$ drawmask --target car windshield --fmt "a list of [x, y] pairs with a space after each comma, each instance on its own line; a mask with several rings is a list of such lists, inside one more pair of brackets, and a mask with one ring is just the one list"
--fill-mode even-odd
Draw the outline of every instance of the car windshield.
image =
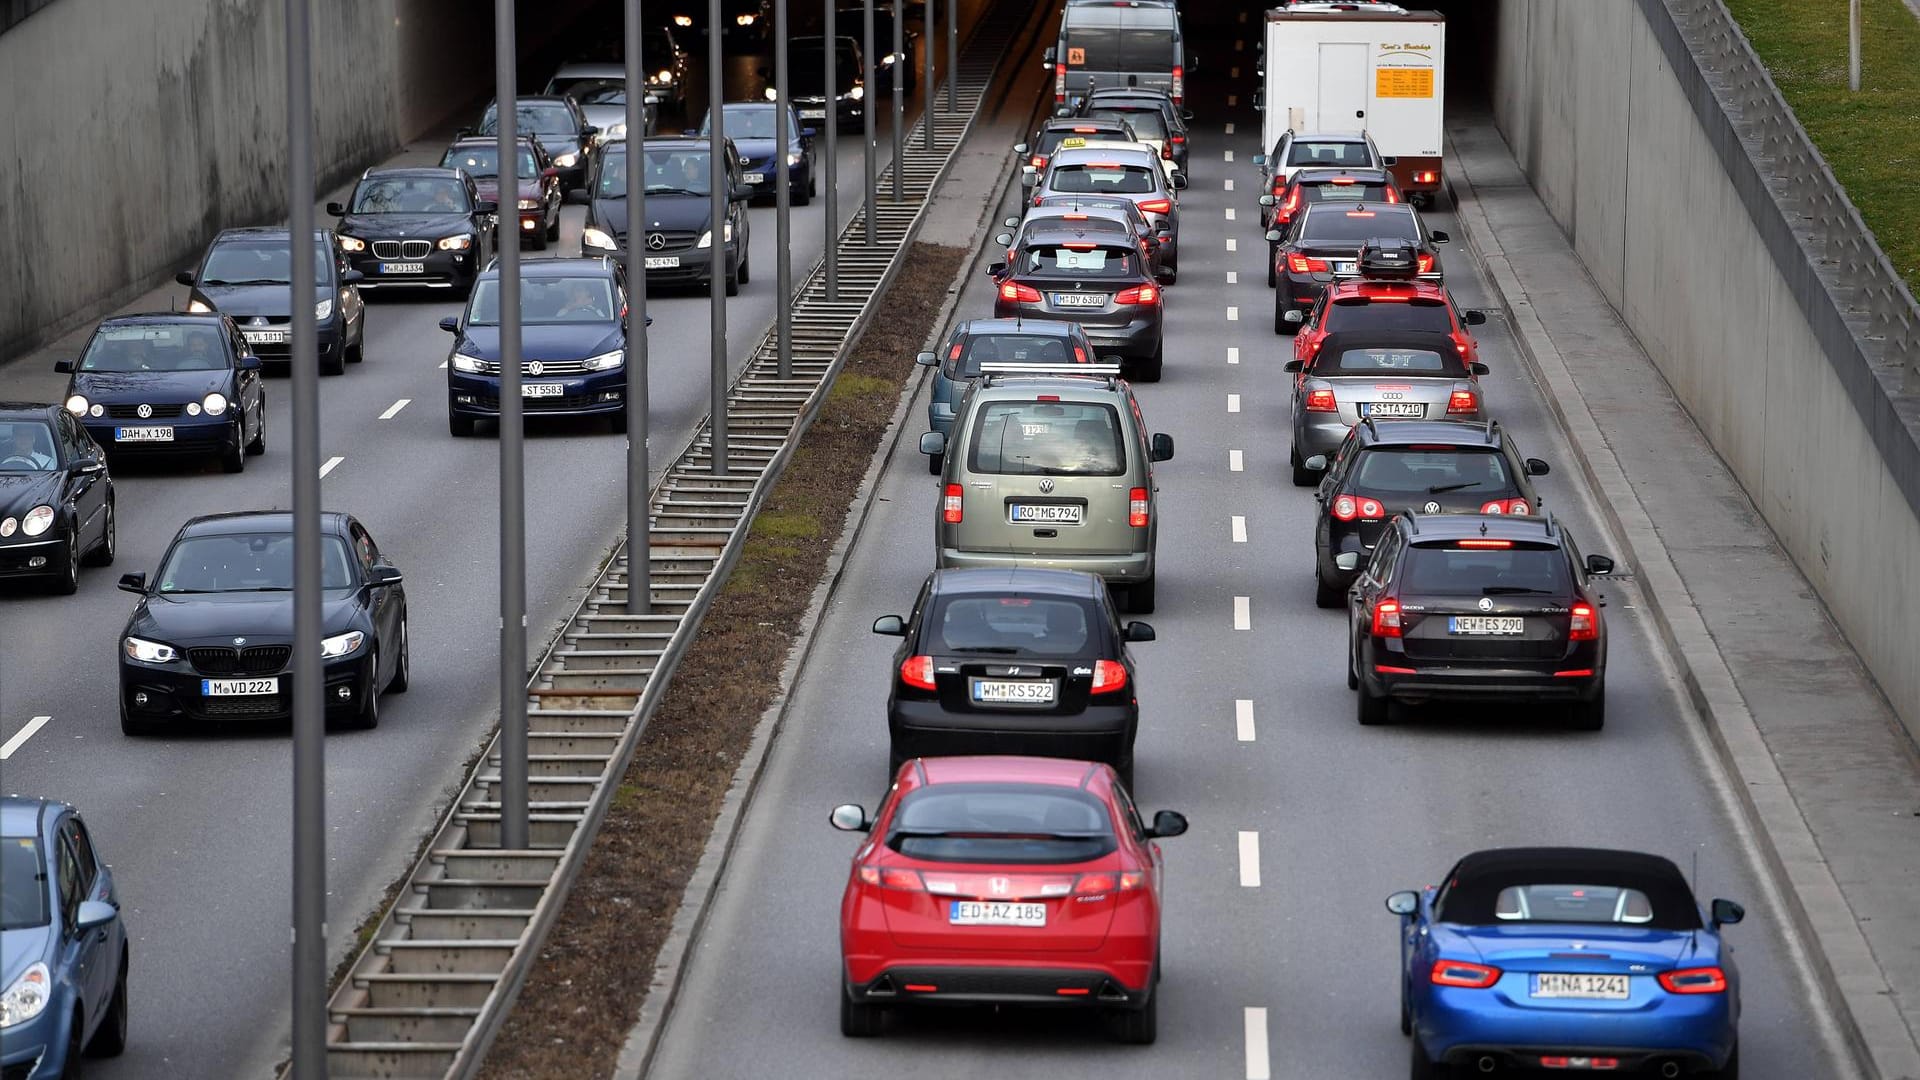
[[1114, 109], [1092, 111], [1088, 118], [1109, 120], [1124, 123], [1131, 128], [1135, 141], [1164, 141], [1168, 136], [1165, 119], [1158, 109], [1124, 110]]
[[1465, 491], [1491, 499], [1507, 497], [1512, 489], [1502, 454], [1493, 448], [1437, 446], [1407, 448], [1375, 446], [1362, 451], [1349, 483], [1357, 491], [1373, 495], [1430, 495], [1445, 490]]
[[1340, 168], [1365, 167], [1373, 164], [1364, 143], [1348, 141], [1315, 141], [1302, 140], [1292, 143], [1285, 165], [1289, 167], [1317, 167]]
[[1336, 207], [1321, 208], [1305, 217], [1300, 236], [1302, 243], [1352, 246], [1356, 249], [1368, 240], [1378, 238], [1399, 238], [1419, 244], [1424, 240], [1410, 215], [1363, 208], [1359, 203], [1353, 210]]
[[[519, 131], [531, 132], [544, 136], [560, 136], [564, 142], [578, 138], [578, 129], [572, 112], [563, 104], [554, 102], [520, 104], [516, 106], [516, 125]], [[481, 126], [481, 134], [497, 133], [497, 107], [489, 105]]]
[[1507, 886], [1496, 897], [1494, 917], [1501, 922], [1600, 923], [1641, 925], [1653, 922], [1656, 914], [1647, 895], [1637, 889], [1606, 885], [1580, 884], [1531, 884]]
[[929, 618], [922, 634], [922, 652], [933, 653], [1012, 655], [1043, 657], [1078, 657], [1087, 653], [1095, 611], [1084, 601], [1053, 598], [961, 596], [945, 600]]
[[231, 365], [223, 343], [227, 334], [217, 326], [204, 323], [186, 324], [146, 324], [107, 326], [96, 332], [77, 368], [83, 372], [212, 371], [225, 369]]
[[464, 185], [460, 181], [444, 177], [381, 177], [362, 181], [355, 190], [351, 212], [357, 214], [387, 214], [420, 213], [468, 214], [471, 210]]
[[[523, 324], [553, 324], [611, 322], [617, 317], [612, 282], [606, 277], [573, 276], [561, 277], [523, 278], [521, 302]], [[467, 323], [475, 325], [497, 325], [499, 321], [499, 282], [497, 278], [486, 278], [477, 283], [468, 311]]]
[[1016, 272], [1058, 274], [1077, 276], [1122, 278], [1133, 276], [1130, 252], [1124, 249], [1078, 244], [1054, 245], [1042, 244], [1022, 249]]
[[[823, 48], [816, 37], [811, 44], [792, 43], [789, 50], [790, 76], [789, 93], [798, 96], [818, 96], [823, 94], [826, 80], [826, 65]], [[848, 92], [853, 88], [861, 66], [853, 49], [842, 47], [837, 50], [836, 73], [839, 77], [835, 94]]]
[[1006, 475], [1070, 475], [1111, 476], [1123, 473], [1125, 456], [1118, 416], [1113, 406], [1097, 403], [1066, 403], [1047, 401], [1004, 401], [987, 403], [976, 415], [968, 465], [972, 472]]
[[[490, 147], [457, 147], [449, 150], [441, 163], [442, 167], [459, 168], [476, 178], [496, 177], [499, 173], [497, 151]], [[522, 179], [533, 179], [538, 173], [534, 156], [529, 148], [521, 146], [518, 156], [518, 177]]]
[[[158, 593], [165, 595], [238, 592], [291, 592], [293, 588], [294, 535], [261, 532], [192, 536], [178, 541], [170, 552], [159, 575]], [[337, 536], [321, 536], [322, 589], [352, 589], [354, 580], [345, 543]]]
[[[199, 284], [206, 286], [291, 284], [291, 256], [287, 240], [272, 242], [228, 242], [215, 245], [210, 251], [198, 279]], [[316, 283], [323, 287], [328, 283], [330, 252], [325, 244], [316, 244], [314, 251]]]
[[1065, 165], [1055, 169], [1048, 186], [1054, 192], [1072, 194], [1148, 194], [1157, 191], [1154, 171], [1145, 167], [1116, 164], [1091, 164], [1087, 165]]
[[1067, 364], [1092, 362], [1079, 348], [1072, 346], [1066, 336], [1021, 334], [973, 334], [963, 343], [957, 343], [950, 348], [948, 359], [949, 377], [974, 378], [982, 373], [981, 364], [989, 363]]
[[1465, 378], [1468, 373], [1464, 362], [1459, 356], [1431, 350], [1390, 347], [1341, 348], [1337, 353], [1323, 352], [1316, 356], [1312, 366], [1313, 374], [1323, 376], [1392, 376]]
[[904, 796], [892, 818], [885, 841], [888, 847], [902, 855], [931, 861], [984, 863], [1065, 864], [1089, 861], [1111, 853], [1117, 846], [1110, 812], [1095, 797], [1073, 788], [1020, 784], [948, 783], [919, 788]]
[[1324, 329], [1329, 333], [1342, 330], [1420, 331], [1450, 333], [1453, 329], [1452, 317], [1444, 304], [1436, 302], [1412, 302], [1374, 299], [1360, 302], [1334, 301], [1324, 317]]
[[[775, 139], [777, 135], [777, 123], [778, 111], [773, 108], [758, 106], [727, 106], [725, 113], [725, 136], [734, 139]], [[711, 114], [703, 117], [700, 133], [703, 137], [711, 132]], [[799, 135], [798, 128], [789, 123], [788, 134], [797, 147]]]
[[37, 841], [28, 837], [7, 837], [0, 841], [0, 930], [9, 931], [45, 926], [50, 922], [51, 913], [44, 867]]
[[0, 473], [45, 472], [53, 470], [58, 465], [51, 426], [44, 421], [34, 420], [0, 421]]
[[600, 95], [611, 93], [624, 97], [625, 77], [587, 76], [583, 77], [555, 78], [546, 89], [548, 94], [569, 96], [581, 104], [613, 102], [600, 100]]
[[1491, 593], [1523, 593], [1563, 594], [1571, 589], [1566, 555], [1555, 547], [1516, 544], [1510, 548], [1459, 547], [1457, 540], [1438, 544], [1416, 544], [1407, 551], [1401, 575], [1402, 593], [1432, 596], [1478, 596]]
[[[688, 195], [704, 197], [711, 194], [710, 173], [711, 154], [707, 149], [687, 147], [666, 149], [648, 148], [645, 153], [646, 168], [643, 179], [646, 195]], [[626, 191], [627, 155], [623, 152], [613, 152], [604, 159], [599, 190], [602, 195], [623, 196]]]

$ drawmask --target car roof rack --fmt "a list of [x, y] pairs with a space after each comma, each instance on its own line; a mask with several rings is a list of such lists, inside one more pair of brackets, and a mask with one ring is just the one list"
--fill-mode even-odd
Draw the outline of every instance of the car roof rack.
[[1117, 376], [1122, 368], [1117, 363], [1053, 364], [1035, 364], [992, 362], [981, 363], [982, 376], [990, 386], [993, 376], [1026, 375], [1101, 377]]

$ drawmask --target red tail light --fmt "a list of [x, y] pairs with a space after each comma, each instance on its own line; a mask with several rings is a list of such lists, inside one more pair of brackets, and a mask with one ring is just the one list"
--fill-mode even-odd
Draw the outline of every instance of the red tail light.
[[1496, 967], [1460, 961], [1440, 960], [1434, 963], [1430, 975], [1431, 982], [1436, 985], [1470, 988], [1488, 988], [1498, 981], [1501, 971]]
[[950, 347], [949, 360], [957, 360], [961, 357], [964, 347], [962, 343], [956, 343]]
[[1014, 302], [1033, 303], [1040, 302], [1042, 298], [1039, 290], [1031, 286], [1011, 281], [1002, 284], [1000, 290], [1000, 299]]
[[1329, 389], [1317, 389], [1309, 391], [1305, 405], [1305, 411], [1326, 412], [1334, 412], [1338, 410], [1333, 391]]
[[1138, 204], [1139, 209], [1144, 213], [1158, 213], [1162, 214], [1169, 213], [1172, 208], [1172, 200], [1163, 198], [1143, 201]]
[[1435, 262], [1434, 256], [1430, 254], [1417, 254], [1416, 258], [1417, 262], [1417, 272], [1423, 274], [1431, 272]]
[[1096, 660], [1090, 693], [1099, 694], [1117, 691], [1125, 688], [1128, 682], [1125, 667], [1117, 661]]
[[1089, 363], [1086, 353], [1081, 347], [1076, 345], [1073, 349], [1076, 363]]
[[1676, 994], [1708, 994], [1725, 992], [1728, 988], [1728, 981], [1723, 970], [1716, 966], [1675, 970], [1659, 974], [1658, 981], [1668, 992]]
[[887, 868], [864, 865], [858, 871], [862, 883], [888, 888], [909, 891], [925, 891], [924, 881], [916, 870], [900, 868]]
[[1480, 509], [1480, 513], [1487, 514], [1504, 514], [1514, 516], [1530, 516], [1531, 508], [1529, 502], [1523, 498], [1508, 499], [1494, 500], [1484, 503]]
[[1163, 142], [1161, 148], [1161, 157], [1165, 160], [1173, 160], [1172, 146], [1171, 142]]
[[[1402, 636], [1401, 613], [1401, 606], [1396, 599], [1388, 598], [1377, 601], [1373, 609], [1371, 630], [1372, 636], [1398, 638]], [[1437, 965], [1434, 980], [1439, 982]]]
[[1177, 145], [1183, 144], [1187, 141], [1185, 135], [1171, 134], [1169, 138], [1170, 142]]
[[1413, 180], [1417, 183], [1428, 184], [1437, 183], [1438, 175], [1437, 171], [1422, 171], [1414, 174]]
[[1378, 500], [1368, 497], [1357, 497], [1347, 494], [1336, 496], [1330, 512], [1334, 518], [1343, 522], [1350, 522], [1354, 520], [1381, 520], [1384, 516], [1384, 507]]
[[1458, 413], [1472, 413], [1477, 411], [1477, 396], [1473, 391], [1457, 390], [1451, 393], [1447, 410], [1449, 414]]
[[1119, 891], [1130, 891], [1144, 887], [1146, 879], [1145, 871], [1123, 871], [1080, 874], [1073, 888], [1074, 895], [1093, 895]]
[[1130, 504], [1129, 523], [1131, 527], [1144, 528], [1149, 524], [1149, 493], [1147, 488], [1141, 487], [1135, 487], [1130, 490]]
[[1129, 305], [1153, 305], [1159, 302], [1159, 296], [1157, 287], [1153, 285], [1142, 285], [1128, 288], [1117, 294], [1114, 299], [1116, 304]]
[[1329, 273], [1329, 266], [1326, 261], [1297, 254], [1288, 254], [1287, 259], [1287, 264], [1290, 271], [1295, 274], [1314, 273]]
[[1046, 155], [1035, 154], [1031, 158], [1030, 164], [1037, 170], [1044, 169], [1049, 159]]
[[903, 682], [916, 688], [929, 691], [937, 689], [932, 658], [924, 655], [910, 657], [903, 661], [900, 668], [900, 676]]
[[949, 524], [962, 523], [964, 514], [964, 497], [963, 488], [958, 484], [948, 484], [945, 490], [942, 509], [943, 521]]
[[1572, 608], [1570, 617], [1569, 640], [1574, 641], [1595, 640], [1598, 632], [1597, 621], [1594, 608], [1587, 603], [1575, 603]]
[[1063, 103], [1066, 98], [1066, 87], [1067, 65], [1063, 63], [1058, 63], [1055, 68], [1055, 94], [1057, 103]]
[[1390, 204], [1395, 204], [1399, 201], [1397, 193], [1393, 187], [1390, 186], [1385, 189], [1386, 197], [1386, 202]]
[[1290, 220], [1291, 215], [1299, 208], [1302, 193], [1296, 188], [1288, 197], [1279, 210], [1279, 214], [1283, 219]]
[[1455, 547], [1461, 549], [1510, 549], [1513, 541], [1505, 539], [1463, 539], [1456, 542]]
[[1182, 66], [1176, 66], [1172, 69], [1171, 88], [1170, 95], [1174, 104], [1178, 105], [1183, 103], [1184, 93], [1184, 71]]

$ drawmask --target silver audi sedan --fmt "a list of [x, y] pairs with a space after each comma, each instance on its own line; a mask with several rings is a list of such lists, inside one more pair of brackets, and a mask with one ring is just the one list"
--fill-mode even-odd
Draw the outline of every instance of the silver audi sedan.
[[1478, 376], [1486, 371], [1485, 365], [1465, 359], [1451, 335], [1436, 332], [1358, 330], [1327, 335], [1310, 358], [1289, 360], [1284, 368], [1295, 376], [1292, 410], [1292, 464], [1297, 470], [1308, 457], [1334, 454], [1352, 426], [1370, 419], [1484, 420], [1486, 415]]

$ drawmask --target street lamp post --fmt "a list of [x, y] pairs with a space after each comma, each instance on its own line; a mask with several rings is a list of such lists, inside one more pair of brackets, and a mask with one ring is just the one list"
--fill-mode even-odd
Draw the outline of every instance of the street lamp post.
[[496, 77], [497, 161], [501, 162], [500, 215], [516, 227], [502, 227], [498, 258], [500, 348], [499, 439], [499, 555], [500, 587], [499, 665], [501, 774], [501, 848], [511, 851], [529, 848], [527, 727], [526, 698], [524, 427], [522, 401], [522, 318], [518, 216], [512, 163], [517, 161], [517, 64], [515, 34], [515, 0], [496, 0]]
[[639, 615], [650, 613], [649, 410], [645, 255], [641, 238], [645, 220], [644, 180], [646, 116], [642, 0], [626, 0], [624, 55], [627, 87], [625, 156], [629, 238], [626, 252], [627, 312], [627, 396], [625, 404], [628, 436], [626, 470], [627, 550], [627, 613]]
[[877, 103], [874, 88], [877, 83], [877, 69], [873, 52], [875, 31], [874, 0], [863, 0], [863, 35], [862, 46], [864, 95], [863, 108], [864, 136], [863, 155], [864, 177], [864, 244], [870, 248], [876, 246], [875, 217], [875, 204], [877, 200], [875, 107]]
[[727, 471], [726, 371], [727, 367], [725, 293], [728, 278], [727, 225], [731, 196], [730, 169], [726, 157], [722, 61], [722, 0], [709, 0], [708, 59], [708, 100], [710, 165], [710, 371], [710, 431], [709, 448], [712, 474], [723, 477]]
[[789, 94], [787, 0], [774, 0], [775, 129], [776, 133], [775, 166], [772, 176], [776, 183], [776, 234], [777, 256], [776, 280], [777, 372], [779, 379], [791, 378], [792, 351], [791, 282], [791, 242], [790, 209], [793, 166], [789, 163], [793, 149], [789, 127], [793, 116]]
[[826, 201], [824, 211], [824, 269], [826, 302], [838, 303], [837, 250], [838, 225], [837, 156], [837, 138], [839, 122], [839, 92], [836, 11], [837, 0], [822, 0], [824, 7], [823, 67], [824, 71], [824, 108], [822, 121], [826, 136]]
[[892, 152], [892, 198], [897, 203], [903, 200], [904, 86], [906, 72], [911, 71], [912, 64], [905, 54], [903, 0], [893, 0], [892, 37], [892, 54], [894, 58], [890, 71], [892, 110], [891, 130]]

